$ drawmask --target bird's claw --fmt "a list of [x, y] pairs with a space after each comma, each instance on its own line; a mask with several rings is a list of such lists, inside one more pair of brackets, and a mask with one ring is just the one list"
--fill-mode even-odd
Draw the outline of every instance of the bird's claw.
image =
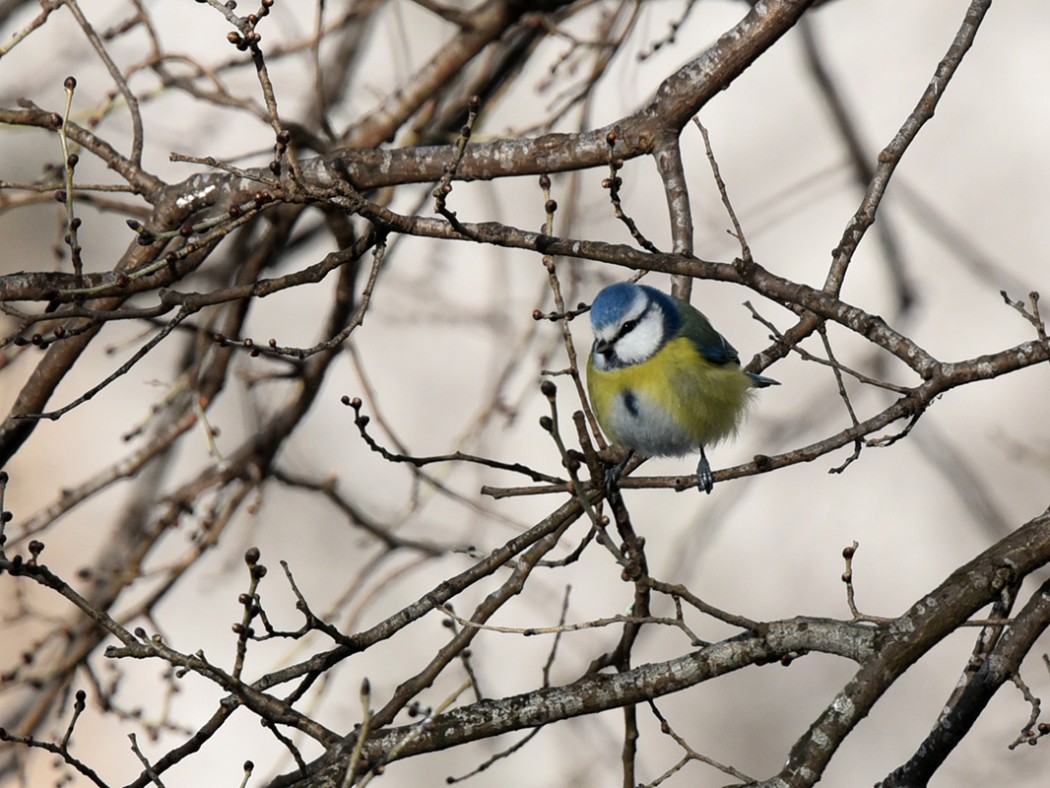
[[712, 493], [714, 482], [713, 472], [707, 458], [702, 448], [696, 472], [697, 478], [697, 485], [699, 490], [708, 494]]
[[604, 479], [606, 496], [610, 498], [618, 495], [620, 490], [619, 485], [619, 480], [627, 465], [634, 455], [634, 451], [630, 451], [620, 462], [615, 465], [605, 469]]

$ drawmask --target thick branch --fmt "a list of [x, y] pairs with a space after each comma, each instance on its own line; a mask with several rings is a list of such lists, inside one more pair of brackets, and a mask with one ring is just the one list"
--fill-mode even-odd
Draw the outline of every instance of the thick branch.
[[895, 770], [880, 784], [878, 788], [907, 788], [926, 785], [937, 770], [972, 727], [1000, 686], [1018, 670], [1022, 661], [1034, 644], [1050, 624], [1050, 580], [1040, 587], [1021, 611], [1015, 616], [995, 647], [969, 681], [956, 702], [942, 714], [935, 727], [909, 760]]
[[[605, 165], [608, 158], [607, 135], [614, 130], [617, 134], [617, 157], [628, 159], [652, 153], [661, 134], [680, 132], [701, 107], [725, 88], [792, 27], [813, 0], [760, 0], [737, 25], [725, 33], [716, 43], [663, 82], [645, 108], [599, 129], [577, 134], [554, 133], [534, 138], [500, 139], [470, 146], [457, 168], [456, 177], [462, 180], [488, 180], [502, 177], [570, 171]], [[392, 149], [354, 148], [305, 165], [304, 174], [323, 183], [346, 176], [360, 191], [402, 183], [438, 181], [453, 155], [453, 145]]]
[[[815, 650], [862, 662], [872, 654], [876, 636], [874, 629], [854, 623], [810, 618], [799, 618], [767, 624], [762, 633], [749, 634], [717, 643], [690, 654], [660, 663], [647, 664], [626, 672], [614, 674], [593, 674], [564, 687], [546, 688], [500, 700], [485, 700], [435, 717], [425, 729], [417, 725], [379, 731], [365, 742], [361, 759], [372, 767], [382, 762], [390, 749], [412, 737], [396, 754], [400, 759], [514, 731], [641, 702], [684, 689], [747, 666], [778, 662], [784, 656]], [[302, 780], [296, 775], [279, 778], [271, 784], [271, 788], [294, 785], [298, 788], [332, 788], [341, 784], [346, 767], [346, 759], [354, 743], [352, 738], [326, 759], [317, 772]]]
[[[905, 670], [980, 609], [996, 600], [1002, 588], [1046, 564], [1050, 557], [1050, 511], [1040, 515], [953, 573], [936, 589], [915, 603], [907, 613], [880, 631], [875, 656], [864, 663], [859, 671], [837, 695], [792, 749], [786, 766], [775, 778], [758, 784], [766, 788], [810, 786], [818, 780], [838, 747]], [[1039, 605], [1048, 604], [1044, 598], [1034, 601]], [[1030, 633], [1022, 632], [1019, 639], [1026, 640]]]

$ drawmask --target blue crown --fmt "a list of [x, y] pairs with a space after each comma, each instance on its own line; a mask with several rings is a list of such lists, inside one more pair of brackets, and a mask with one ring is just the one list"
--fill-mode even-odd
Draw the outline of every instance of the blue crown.
[[667, 294], [653, 287], [626, 282], [620, 282], [604, 288], [595, 299], [591, 308], [591, 323], [597, 330], [619, 322], [629, 307], [637, 298], [640, 291], [644, 291], [649, 300], [655, 303], [663, 314], [666, 336], [673, 335], [681, 325], [681, 316], [673, 301]]

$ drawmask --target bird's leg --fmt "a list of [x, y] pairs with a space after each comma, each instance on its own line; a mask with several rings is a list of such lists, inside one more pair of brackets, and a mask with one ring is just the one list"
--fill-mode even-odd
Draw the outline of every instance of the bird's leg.
[[606, 496], [610, 497], [619, 493], [619, 479], [628, 464], [635, 454], [634, 450], [630, 450], [621, 462], [612, 467], [606, 469], [604, 483], [605, 481]]
[[700, 459], [698, 463], [696, 472], [697, 478], [697, 485], [700, 490], [705, 492], [711, 494], [714, 482], [713, 473], [709, 462], [702, 446], [700, 448]]

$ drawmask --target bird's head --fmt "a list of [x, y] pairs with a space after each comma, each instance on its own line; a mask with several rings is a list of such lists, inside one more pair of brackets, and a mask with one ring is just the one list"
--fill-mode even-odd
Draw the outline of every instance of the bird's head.
[[592, 350], [593, 363], [597, 369], [604, 370], [641, 363], [652, 357], [678, 330], [681, 324], [681, 317], [677, 306], [671, 298], [655, 288], [631, 283], [617, 283], [604, 288], [596, 297], [591, 307], [590, 318], [595, 340]]

